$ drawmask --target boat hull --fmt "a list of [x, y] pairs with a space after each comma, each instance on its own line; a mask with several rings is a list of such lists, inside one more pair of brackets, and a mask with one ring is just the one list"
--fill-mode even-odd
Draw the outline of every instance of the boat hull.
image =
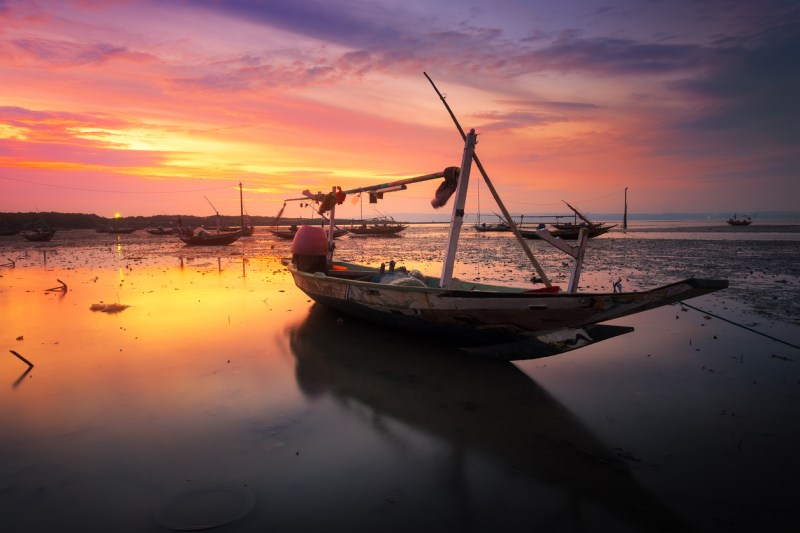
[[461, 289], [401, 286], [337, 277], [335, 271], [330, 275], [299, 272], [290, 264], [289, 269], [298, 288], [319, 303], [349, 315], [378, 324], [410, 331], [464, 349], [509, 360], [537, 358], [560, 353], [630, 331], [616, 331], [597, 329], [596, 324], [705, 294], [727, 287], [727, 281], [689, 279], [645, 292], [627, 293], [565, 293], [551, 294], [473, 284], [467, 284]]
[[242, 236], [242, 232], [235, 232], [231, 233], [198, 235], [192, 235], [178, 234], [181, 241], [190, 246], [222, 246], [229, 245], [237, 241]]
[[[294, 239], [295, 235], [297, 234], [297, 230], [272, 230], [266, 230], [273, 235], [281, 239], [290, 240]], [[335, 229], [333, 234], [335, 239], [347, 234], [349, 230], [345, 229]]]
[[31, 242], [46, 242], [51, 240], [55, 234], [57, 230], [25, 230], [20, 233], [24, 239]]
[[348, 228], [348, 231], [352, 234], [362, 236], [392, 236], [397, 235], [408, 227], [403, 225], [397, 226], [398, 225], [391, 226], [387, 225], [385, 226], [357, 227]]

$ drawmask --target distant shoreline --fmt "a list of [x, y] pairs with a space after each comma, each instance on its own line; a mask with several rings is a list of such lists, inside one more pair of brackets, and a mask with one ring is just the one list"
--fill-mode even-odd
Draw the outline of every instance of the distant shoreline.
[[646, 227], [640, 228], [628, 226], [627, 230], [620, 228], [613, 228], [611, 232], [619, 233], [623, 232], [632, 233], [700, 233], [704, 232], [715, 233], [734, 233], [738, 234], [755, 233], [800, 233], [800, 224], [795, 225], [787, 224], [753, 224], [748, 226], [712, 225], [657, 227]]

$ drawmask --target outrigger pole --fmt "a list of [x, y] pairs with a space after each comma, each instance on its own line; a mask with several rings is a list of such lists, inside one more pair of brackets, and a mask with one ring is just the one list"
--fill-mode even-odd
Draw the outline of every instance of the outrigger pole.
[[[405, 190], [409, 184], [441, 178], [445, 178], [452, 172], [457, 172], [458, 168], [454, 167], [450, 167], [442, 171], [430, 174], [398, 180], [381, 184], [340, 191], [343, 195], [367, 192], [373, 192], [378, 193]], [[327, 260], [330, 265], [332, 259], [332, 255], [335, 245], [333, 238], [335, 222], [335, 212], [336, 202], [334, 202], [331, 207], [329, 219], [328, 244], [328, 249]], [[320, 201], [324, 193], [310, 194], [294, 198], [285, 199], [284, 202], [295, 201]], [[336, 195], [337, 191], [336, 187], [333, 187], [330, 195]], [[320, 213], [324, 218], [324, 213]]]
[[[472, 157], [474, 161], [497, 204], [501, 210], [519, 243], [531, 262], [540, 278], [546, 287], [550, 287], [552, 285], [519, 231], [518, 227], [507, 210], [499, 196], [478, 157], [477, 153], [473, 152]], [[467, 136], [444, 97], [427, 73], [422, 72], [429, 81], [449, 113], [463, 140], [466, 142]]]

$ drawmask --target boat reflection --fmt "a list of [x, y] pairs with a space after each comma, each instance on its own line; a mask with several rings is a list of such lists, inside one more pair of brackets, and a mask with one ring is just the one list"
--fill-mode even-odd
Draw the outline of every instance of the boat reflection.
[[617, 521], [638, 530], [681, 530], [685, 524], [636, 482], [623, 459], [596, 437], [556, 399], [511, 363], [473, 356], [460, 351], [438, 347], [354, 320], [347, 319], [317, 304], [311, 308], [307, 319], [289, 331], [290, 346], [296, 358], [296, 378], [300, 389], [309, 398], [319, 398], [328, 395], [345, 406], [356, 404], [367, 407], [374, 430], [392, 440], [390, 420], [398, 421], [447, 443], [447, 484], [459, 493], [468, 491], [464, 473], [464, 458], [475, 452], [499, 464], [501, 471], [514, 473], [564, 495], [572, 514], [573, 525], [587, 525], [581, 509], [600, 506]]

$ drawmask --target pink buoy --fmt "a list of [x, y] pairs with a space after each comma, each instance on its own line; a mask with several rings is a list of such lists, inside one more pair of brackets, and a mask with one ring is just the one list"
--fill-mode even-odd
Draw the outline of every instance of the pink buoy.
[[292, 254], [311, 256], [325, 256], [327, 253], [327, 235], [325, 231], [322, 227], [304, 225], [299, 228], [292, 241], [291, 250]]
[[301, 226], [295, 235], [291, 246], [292, 260], [297, 267], [298, 271], [311, 273], [320, 272], [327, 273], [327, 253], [328, 247], [327, 234], [322, 227], [310, 226]]

